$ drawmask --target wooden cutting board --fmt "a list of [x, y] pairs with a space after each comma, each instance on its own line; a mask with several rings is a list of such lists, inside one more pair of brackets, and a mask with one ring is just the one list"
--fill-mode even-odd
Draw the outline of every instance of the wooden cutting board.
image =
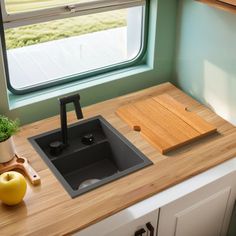
[[216, 127], [207, 122], [196, 114], [187, 110], [187, 107], [175, 100], [174, 98], [167, 94], [161, 94], [153, 97], [126, 105], [119, 108], [116, 113], [136, 131], [140, 131], [143, 136], [163, 154], [167, 153], [169, 151], [200, 138], [213, 133], [217, 131]]

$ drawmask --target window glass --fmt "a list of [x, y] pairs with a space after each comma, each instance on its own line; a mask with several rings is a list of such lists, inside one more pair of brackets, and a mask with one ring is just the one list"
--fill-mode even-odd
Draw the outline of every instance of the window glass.
[[[16, 90], [23, 90], [55, 82], [70, 80], [70, 78], [90, 73], [91, 72], [102, 70], [131, 61], [139, 55], [143, 42], [143, 6], [129, 8], [69, 18], [46, 22], [38, 24], [22, 26], [17, 28], [6, 29], [5, 33], [9, 78], [11, 86]], [[7, 0], [7, 2], [18, 2], [15, 0]], [[40, 1], [43, 2], [56, 2], [54, 1]], [[30, 2], [29, 0], [21, 1], [22, 2]]]

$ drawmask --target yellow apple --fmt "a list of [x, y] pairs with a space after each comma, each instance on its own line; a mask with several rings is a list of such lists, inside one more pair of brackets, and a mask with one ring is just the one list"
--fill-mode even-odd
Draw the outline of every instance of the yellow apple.
[[6, 172], [0, 175], [0, 200], [4, 203], [8, 205], [15, 205], [21, 202], [25, 195], [27, 187], [27, 184], [25, 179], [23, 175], [15, 171], [8, 171], [10, 172]]

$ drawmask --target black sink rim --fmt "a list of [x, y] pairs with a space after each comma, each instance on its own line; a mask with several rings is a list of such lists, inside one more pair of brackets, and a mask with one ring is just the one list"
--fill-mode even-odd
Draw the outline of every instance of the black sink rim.
[[104, 124], [105, 126], [118, 136], [118, 138], [122, 140], [129, 148], [133, 150], [142, 161], [141, 163], [119, 172], [105, 178], [95, 183], [81, 189], [74, 190], [55, 166], [53, 163], [45, 153], [40, 147], [35, 140], [44, 136], [60, 131], [60, 128], [59, 128], [42, 133], [28, 138], [28, 140], [37, 152], [41, 158], [49, 168], [60, 183], [65, 189], [72, 198], [78, 197], [78, 196], [95, 189], [101, 186], [119, 179], [123, 177], [131, 174], [135, 172], [153, 164], [153, 162], [147, 157], [136, 147], [125, 137], [116, 129], [102, 116], [98, 115], [99, 116], [94, 116], [74, 123], [69, 125], [68, 128], [72, 128], [78, 125], [82, 125], [83, 124], [94, 120], [98, 120]]

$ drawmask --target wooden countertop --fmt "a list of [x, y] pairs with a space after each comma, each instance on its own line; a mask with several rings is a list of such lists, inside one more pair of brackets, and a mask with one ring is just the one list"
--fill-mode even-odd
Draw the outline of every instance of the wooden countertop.
[[[58, 127], [60, 123], [58, 116], [47, 119], [31, 124], [24, 126], [15, 138], [16, 147], [18, 154], [26, 157], [41, 177], [41, 186], [34, 187], [28, 184], [27, 194], [24, 200], [19, 206], [9, 207], [0, 204], [0, 235], [60, 235], [69, 234], [80, 230], [113, 214], [131, 205], [149, 197], [163, 190], [229, 159], [236, 156], [236, 128], [215, 114], [207, 108], [197, 102], [169, 83], [165, 83], [154, 87], [84, 108], [83, 111], [85, 118], [100, 114], [141, 150], [149, 159], [153, 161], [154, 165], [148, 167], [73, 199], [68, 194], [57, 180], [49, 169], [27, 140], [27, 138]], [[128, 103], [132, 100], [136, 100], [163, 93], [165, 92], [169, 94], [182, 103], [187, 105], [189, 109], [193, 111], [218, 128], [218, 133], [205, 138], [171, 152], [166, 155], [162, 155], [155, 150], [138, 132], [133, 131], [115, 114], [115, 110], [120, 106]], [[74, 113], [70, 112], [68, 118], [69, 122], [72, 123], [76, 121]]]

